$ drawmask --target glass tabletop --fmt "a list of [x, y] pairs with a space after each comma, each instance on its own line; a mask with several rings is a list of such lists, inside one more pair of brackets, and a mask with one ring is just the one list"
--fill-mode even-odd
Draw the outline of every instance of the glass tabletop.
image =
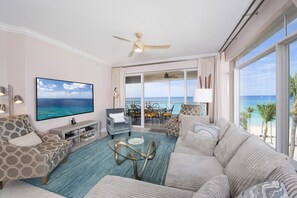
[[137, 136], [133, 136], [135, 137], [124, 137], [118, 138], [108, 141], [108, 146], [115, 152], [121, 156], [128, 159], [135, 160], [142, 160], [146, 158], [150, 158], [155, 152], [158, 146], [160, 141], [158, 139], [149, 137]]

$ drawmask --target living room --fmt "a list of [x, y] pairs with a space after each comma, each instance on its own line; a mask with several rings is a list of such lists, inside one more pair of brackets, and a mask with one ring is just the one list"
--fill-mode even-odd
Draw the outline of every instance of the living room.
[[[244, 196], [250, 190], [264, 188], [270, 189], [275, 188], [277, 193], [259, 197], [297, 197], [297, 189], [290, 186], [297, 186], [296, 165], [297, 156], [296, 143], [297, 104], [296, 100], [297, 4], [296, 0], [249, 0], [240, 2], [235, 0], [174, 2], [170, 1], [93, 1], [88, 3], [80, 1], [13, 1], [0, 1], [0, 145], [0, 180], [1, 184], [0, 197], [216, 197], [227, 197]], [[28, 153], [22, 144], [27, 141], [15, 139], [34, 134], [37, 142]], [[45, 158], [41, 161], [28, 162], [28, 154], [30, 159]], [[208, 133], [198, 137], [201, 130]], [[253, 175], [252, 171], [263, 173]]]

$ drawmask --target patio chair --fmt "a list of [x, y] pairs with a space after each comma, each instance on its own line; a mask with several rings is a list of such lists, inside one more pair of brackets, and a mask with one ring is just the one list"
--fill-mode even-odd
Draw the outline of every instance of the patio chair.
[[[129, 137], [131, 134], [131, 130], [132, 122], [130, 117], [124, 115], [124, 108], [116, 108], [114, 109], [106, 109], [106, 123], [107, 133], [112, 136], [111, 137], [113, 140], [114, 136], [115, 135], [125, 133], [129, 133]], [[121, 119], [117, 120], [114, 116], [115, 115], [120, 115], [122, 112], [122, 121]]]

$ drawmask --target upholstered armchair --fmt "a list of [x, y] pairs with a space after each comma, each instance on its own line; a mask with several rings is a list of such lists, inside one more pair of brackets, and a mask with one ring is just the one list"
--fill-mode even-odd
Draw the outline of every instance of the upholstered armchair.
[[123, 133], [129, 133], [129, 137], [131, 134], [131, 130], [132, 122], [131, 117], [127, 116], [124, 115], [125, 111], [124, 112], [124, 108], [115, 108], [113, 109], [106, 109], [106, 125], [107, 133], [112, 136], [111, 137], [113, 140], [114, 135], [120, 134]]
[[[182, 105], [181, 110], [179, 114], [189, 115], [198, 116], [202, 116], [206, 115], [206, 109], [204, 104], [198, 105], [184, 105], [186, 104]], [[178, 117], [173, 117], [168, 120], [165, 124], [165, 127], [164, 127], [166, 135], [172, 135], [178, 137], [179, 135], [180, 126], [179, 117], [177, 116]]]
[[[57, 135], [40, 133], [33, 128], [29, 121], [28, 115], [19, 115], [0, 119], [0, 189], [3, 189], [3, 182], [8, 180], [25, 179], [27, 178], [42, 177], [43, 184], [47, 184], [47, 177], [50, 173], [61, 161], [66, 160], [71, 145], [72, 144], [62, 139]], [[19, 146], [9, 143], [10, 140], [15, 138], [22, 137], [32, 132], [36, 133], [36, 137], [41, 139], [41, 143], [35, 146]]]

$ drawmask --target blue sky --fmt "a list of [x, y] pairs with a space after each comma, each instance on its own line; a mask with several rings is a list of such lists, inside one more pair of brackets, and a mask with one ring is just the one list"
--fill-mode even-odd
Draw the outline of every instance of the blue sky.
[[37, 79], [37, 90], [38, 98], [86, 98], [91, 99], [92, 97], [92, 85], [88, 84], [79, 83], [75, 83], [63, 81], [55, 80], [41, 79]]
[[[276, 56], [275, 52], [274, 52], [244, 68], [240, 70], [240, 96], [265, 95], [276, 95]], [[253, 57], [279, 41], [284, 38], [284, 31], [280, 30], [262, 43], [239, 61], [242, 62]], [[297, 73], [297, 41], [294, 42], [289, 45], [290, 53], [290, 75], [293, 76]], [[290, 23], [288, 27], [288, 34], [290, 34], [297, 30], [297, 19], [296, 19]]]

